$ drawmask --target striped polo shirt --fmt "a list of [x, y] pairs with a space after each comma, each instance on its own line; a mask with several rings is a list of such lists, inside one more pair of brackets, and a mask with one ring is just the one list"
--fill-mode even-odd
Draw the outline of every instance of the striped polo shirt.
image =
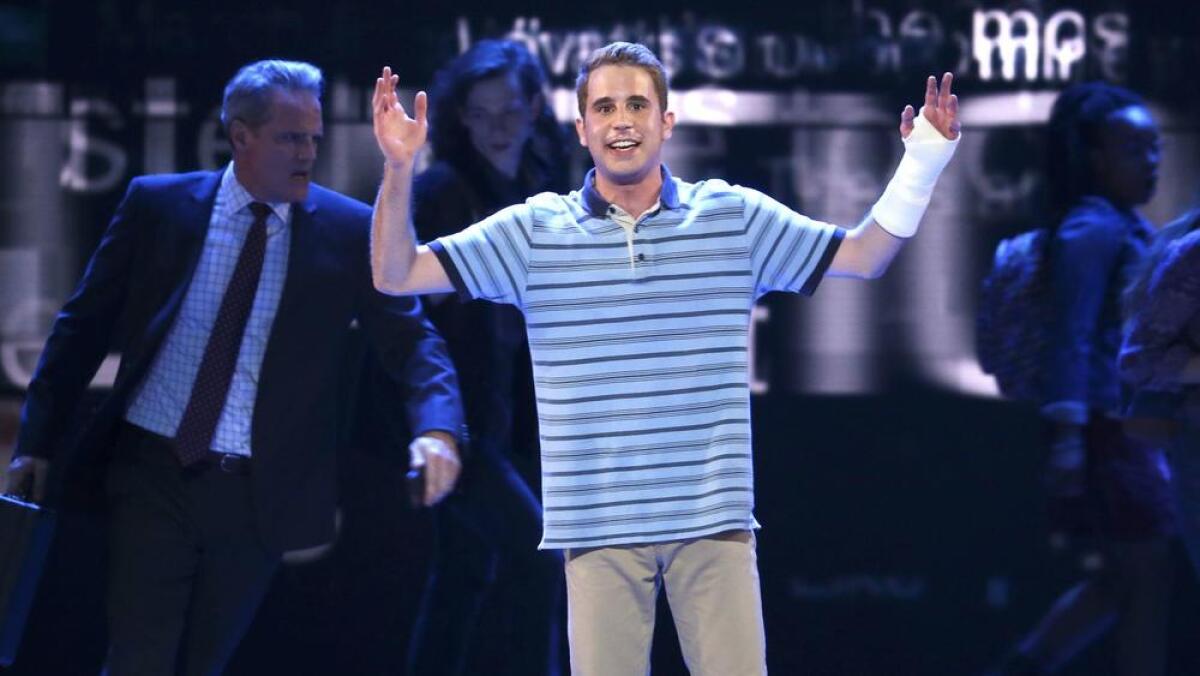
[[807, 218], [759, 192], [716, 180], [689, 183], [673, 178], [664, 166], [659, 206], [634, 220], [598, 195], [591, 171], [582, 188], [565, 195], [542, 193], [430, 245], [462, 297], [512, 304], [524, 312], [532, 358], [540, 429], [544, 531], [541, 548], [573, 548], [675, 541], [755, 526], [747, 352], [750, 315], [756, 298], [774, 289], [812, 294], [830, 263], [845, 231]]

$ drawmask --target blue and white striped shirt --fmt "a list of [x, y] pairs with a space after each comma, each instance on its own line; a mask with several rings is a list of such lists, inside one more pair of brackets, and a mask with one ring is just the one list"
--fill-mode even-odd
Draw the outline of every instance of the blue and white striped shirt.
[[[126, 421], [163, 436], [174, 437], [186, 406], [215, 320], [253, 218], [248, 206], [255, 200], [237, 180], [230, 163], [221, 179], [201, 256], [181, 308], [147, 376], [140, 386], [126, 414]], [[259, 376], [271, 328], [283, 290], [290, 247], [290, 203], [269, 204], [273, 213], [268, 216], [266, 249], [262, 272], [240, 349], [226, 402], [213, 437], [212, 448], [218, 452], [251, 455], [251, 426]]]
[[838, 227], [808, 219], [756, 191], [713, 180], [692, 184], [672, 178], [665, 168], [660, 208], [635, 221], [601, 198], [590, 173], [583, 189], [564, 195], [543, 193], [431, 245], [462, 296], [514, 304], [525, 313], [533, 364], [542, 449], [544, 524], [543, 549], [672, 541], [755, 527], [747, 353], [750, 312], [757, 298], [774, 289], [812, 294], [830, 263], [844, 234]]

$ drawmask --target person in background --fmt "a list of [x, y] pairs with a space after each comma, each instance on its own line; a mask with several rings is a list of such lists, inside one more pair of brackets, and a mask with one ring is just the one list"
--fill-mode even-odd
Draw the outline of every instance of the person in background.
[[1171, 481], [1181, 535], [1195, 569], [1200, 575], [1200, 210], [1193, 210], [1164, 227], [1158, 234], [1127, 294], [1127, 303], [1130, 311], [1119, 361], [1121, 375], [1132, 387], [1166, 396], [1169, 403], [1157, 436], [1168, 449], [1171, 461]]
[[1163, 674], [1169, 587], [1168, 538], [1175, 528], [1161, 453], [1124, 433], [1122, 417], [1132, 397], [1122, 389], [1116, 368], [1121, 336], [1121, 295], [1153, 232], [1136, 208], [1153, 197], [1159, 159], [1159, 130], [1142, 100], [1133, 92], [1098, 81], [1070, 86], [1056, 98], [1047, 127], [1047, 193], [1053, 233], [1047, 248], [1051, 322], [1043, 364], [1046, 398], [1041, 408], [1049, 447], [1046, 475], [1052, 529], [1073, 541], [1098, 547], [1083, 580], [1066, 591], [993, 673], [1003, 674], [1053, 674], [1082, 649], [1110, 630], [1115, 643], [1114, 673], [1124, 676]]
[[[524, 323], [515, 307], [479, 301], [460, 303], [443, 295], [424, 298], [429, 316], [447, 342], [459, 376], [471, 440], [460, 488], [433, 510], [435, 546], [417, 622], [409, 644], [408, 669], [415, 676], [464, 674], [471, 661], [472, 632], [480, 622], [479, 612], [498, 574], [515, 593], [501, 597], [511, 602], [502, 619], [514, 630], [506, 632], [504, 660], [491, 665], [491, 674], [559, 674], [562, 606], [562, 562], [557, 550], [537, 550], [542, 527], [540, 502], [511, 460], [537, 458], [537, 439], [530, 432], [534, 402]], [[430, 120], [434, 164], [415, 179], [413, 221], [418, 237], [425, 242], [453, 234], [499, 210], [541, 192], [565, 190], [565, 139], [544, 100], [545, 74], [525, 46], [511, 41], [482, 40], [440, 70], [432, 86]]]

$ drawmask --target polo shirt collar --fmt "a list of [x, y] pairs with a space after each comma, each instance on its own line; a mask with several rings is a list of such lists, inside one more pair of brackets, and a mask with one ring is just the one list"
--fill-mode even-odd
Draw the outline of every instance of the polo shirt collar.
[[[598, 191], [595, 186], [595, 171], [594, 167], [586, 174], [581, 191], [583, 204], [591, 216], [601, 220], [607, 216], [610, 204]], [[676, 209], [680, 206], [678, 190], [666, 165], [661, 163], [662, 186], [659, 198], [659, 202], [664, 209]]]

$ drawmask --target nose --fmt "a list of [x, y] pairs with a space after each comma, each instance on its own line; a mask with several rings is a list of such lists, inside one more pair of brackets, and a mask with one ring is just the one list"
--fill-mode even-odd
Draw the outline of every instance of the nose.
[[306, 160], [315, 160], [317, 153], [317, 143], [316, 139], [310, 136], [306, 136], [296, 143], [296, 151], [297, 159]]
[[487, 119], [487, 128], [490, 133], [497, 134], [504, 134], [508, 129], [509, 125], [509, 121], [507, 116], [503, 114], [497, 114], [493, 115], [489, 115]]

